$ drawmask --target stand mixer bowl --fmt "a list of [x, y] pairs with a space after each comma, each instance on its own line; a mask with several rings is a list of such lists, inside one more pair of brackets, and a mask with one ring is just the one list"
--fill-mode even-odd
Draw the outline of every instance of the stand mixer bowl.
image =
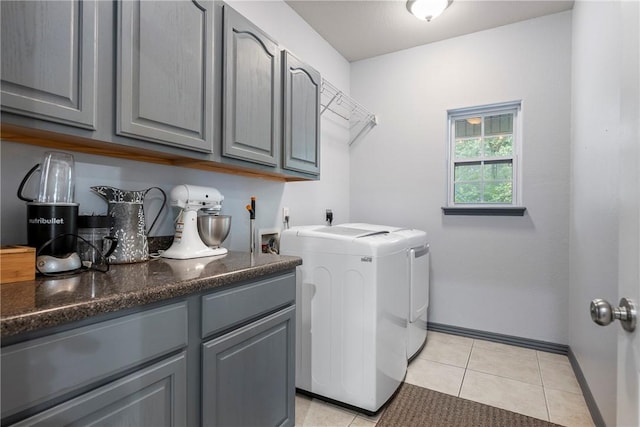
[[219, 215], [206, 214], [202, 215], [198, 215], [197, 222], [198, 233], [204, 244], [210, 247], [219, 247], [229, 234], [231, 222], [231, 216], [225, 215]]

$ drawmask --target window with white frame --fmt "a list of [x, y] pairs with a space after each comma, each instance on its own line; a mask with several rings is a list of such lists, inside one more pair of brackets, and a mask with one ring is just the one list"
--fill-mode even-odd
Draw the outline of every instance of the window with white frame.
[[448, 110], [449, 126], [449, 165], [448, 206], [463, 207], [503, 206], [508, 207], [521, 205], [519, 165], [521, 143], [520, 118], [521, 102], [513, 102], [452, 110]]

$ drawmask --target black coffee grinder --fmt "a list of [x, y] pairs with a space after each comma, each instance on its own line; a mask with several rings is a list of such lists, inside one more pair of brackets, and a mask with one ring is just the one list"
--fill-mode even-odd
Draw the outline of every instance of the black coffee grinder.
[[[82, 262], [76, 250], [78, 203], [74, 203], [75, 177], [74, 166], [74, 159], [71, 154], [59, 152], [46, 152], [41, 164], [35, 165], [26, 175], [21, 182], [17, 192], [18, 197], [27, 202], [27, 234], [28, 246], [36, 248], [36, 268], [39, 273], [44, 274], [65, 272], [81, 268]], [[29, 179], [36, 172], [40, 172], [40, 185], [35, 198], [23, 195], [23, 190]]]

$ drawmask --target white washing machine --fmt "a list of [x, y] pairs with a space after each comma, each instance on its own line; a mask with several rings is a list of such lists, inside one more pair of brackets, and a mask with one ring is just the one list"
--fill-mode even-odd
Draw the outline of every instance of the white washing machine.
[[303, 264], [297, 268], [296, 325], [296, 387], [309, 393], [359, 408], [368, 412], [377, 412], [393, 394], [405, 377], [407, 366], [407, 335], [406, 330], [408, 287], [396, 285], [408, 281], [406, 242], [402, 236], [396, 234], [338, 226], [307, 226], [288, 229], [281, 233], [280, 254], [302, 256]]
[[427, 337], [427, 314], [429, 302], [429, 279], [430, 259], [429, 246], [426, 232], [420, 230], [365, 223], [347, 223], [340, 226], [364, 230], [387, 231], [405, 239], [407, 252], [407, 267], [409, 271], [409, 279], [408, 284], [409, 290], [407, 328], [407, 356], [409, 360], [415, 357], [425, 344]]

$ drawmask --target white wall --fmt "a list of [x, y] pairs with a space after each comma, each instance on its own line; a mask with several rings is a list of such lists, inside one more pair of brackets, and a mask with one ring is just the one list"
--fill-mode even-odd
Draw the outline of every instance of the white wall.
[[[352, 63], [351, 94], [379, 116], [380, 124], [351, 148], [351, 220], [419, 228], [428, 231], [431, 244], [432, 262], [429, 321], [445, 324], [559, 343], [567, 344], [568, 260], [570, 80], [571, 61], [571, 11], [552, 15]], [[523, 133], [523, 201], [528, 211], [524, 217], [489, 217], [443, 216], [441, 208], [446, 203], [446, 137], [447, 109], [480, 105], [522, 99]]]
[[[603, 328], [591, 322], [588, 312], [590, 300], [601, 297], [616, 304], [623, 295], [618, 295], [619, 263], [624, 254], [619, 253], [620, 236], [625, 236], [633, 230], [619, 229], [620, 204], [625, 202], [625, 197], [637, 197], [633, 194], [620, 194], [619, 188], [633, 188], [633, 183], [622, 182], [620, 172], [623, 168], [625, 154], [621, 136], [635, 127], [637, 132], [639, 117], [621, 109], [625, 97], [634, 96], [634, 92], [626, 92], [633, 87], [637, 98], [639, 44], [637, 33], [640, 20], [637, 4], [614, 1], [576, 1], [573, 14], [572, 129], [572, 148], [571, 152], [572, 174], [570, 234], [570, 270], [569, 343], [579, 363], [606, 425], [623, 425], [616, 418], [617, 335], [624, 333], [617, 323]], [[634, 65], [631, 73], [625, 65]], [[635, 26], [635, 32], [624, 32]], [[634, 144], [638, 144], [637, 133]]]
[[[324, 209], [332, 208], [347, 220], [349, 213], [349, 189], [348, 130], [345, 124], [323, 116], [321, 142], [321, 180], [316, 182], [284, 183], [143, 163], [75, 153], [77, 169], [76, 198], [80, 205], [81, 212], [106, 212], [106, 203], [89, 190], [89, 186], [103, 184], [125, 189], [142, 189], [156, 185], [169, 192], [173, 185], [184, 183], [217, 187], [225, 197], [223, 213], [233, 215], [231, 233], [224, 245], [233, 250], [248, 250], [248, 214], [244, 208], [252, 195], [257, 197], [256, 228], [282, 227], [281, 207], [290, 207], [292, 225], [324, 222]], [[279, 1], [230, 1], [231, 5], [297, 56], [310, 64], [335, 84], [348, 91], [349, 63], [299, 17], [285, 2]], [[32, 165], [40, 161], [45, 149], [4, 141], [0, 142], [1, 170], [0, 240], [2, 244], [26, 242], [25, 204], [16, 197], [15, 193], [21, 179]], [[152, 235], [173, 235], [172, 213], [166, 213], [159, 228]], [[159, 201], [152, 199], [148, 209], [152, 215]]]

